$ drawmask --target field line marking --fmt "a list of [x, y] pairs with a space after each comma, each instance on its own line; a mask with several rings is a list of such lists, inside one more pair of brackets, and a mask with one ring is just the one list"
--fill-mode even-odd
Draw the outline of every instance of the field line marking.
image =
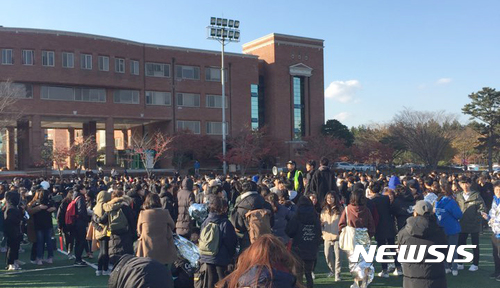
[[30, 272], [34, 272], [50, 270], [54, 270], [58, 269], [74, 267], [73, 265], [66, 265], [68, 266], [64, 266], [52, 267], [44, 268], [25, 270], [21, 270], [13, 272], [1, 273], [0, 275], [12, 275], [24, 273]]
[[[92, 263], [82, 259], [82, 261], [86, 263], [89, 266], [96, 270], [98, 269], [97, 265], [96, 265]], [[57, 250], [57, 251], [65, 255], [67, 255], [69, 254], [65, 251], [58, 249]]]

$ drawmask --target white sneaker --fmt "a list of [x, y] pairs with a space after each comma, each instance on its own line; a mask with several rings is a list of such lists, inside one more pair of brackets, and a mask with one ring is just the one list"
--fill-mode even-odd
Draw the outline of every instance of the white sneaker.
[[380, 277], [385, 278], [389, 278], [389, 273], [388, 275], [387, 270], [386, 272], [385, 270], [381, 272], [377, 275]]
[[17, 270], [15, 268], [15, 265], [11, 264], [9, 264], [8, 267], [9, 268], [6, 270], [11, 271]]
[[311, 272], [312, 277], [313, 281], [315, 279], [315, 275], [314, 272]]
[[452, 275], [454, 276], [458, 276], [458, 270], [452, 270]]
[[447, 274], [451, 273], [451, 269], [447, 268], [445, 270], [446, 275]]
[[399, 267], [395, 269], [393, 273], [394, 276], [402, 276], [403, 274], [402, 268], [399, 268]]
[[474, 265], [471, 265], [469, 269], [469, 271], [473, 272], [478, 271], [478, 266]]
[[43, 265], [43, 262], [41, 260], [37, 259], [35, 264], [38, 265]]
[[464, 265], [462, 264], [458, 264], [457, 266], [457, 270], [464, 270]]
[[102, 271], [102, 275], [105, 276], [109, 276], [111, 273], [111, 271], [109, 270], [104, 270], [106, 271]]
[[30, 261], [31, 263], [36, 265], [37, 261], [36, 263], [36, 260], [32, 260]]
[[97, 275], [95, 276], [99, 276], [103, 275], [103, 274], [101, 270], [96, 270], [95, 274]]
[[41, 261], [48, 264], [53, 264], [53, 258], [49, 258], [45, 259]]
[[25, 262], [20, 260], [16, 260], [15, 263], [17, 266], [23, 265], [27, 264]]
[[73, 260], [77, 258], [72, 254], [68, 254], [68, 258], [69, 260]]

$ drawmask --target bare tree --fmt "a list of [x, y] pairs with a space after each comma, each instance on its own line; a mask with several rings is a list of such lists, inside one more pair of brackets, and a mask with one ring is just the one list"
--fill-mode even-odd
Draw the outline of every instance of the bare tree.
[[165, 153], [172, 149], [171, 145], [172, 137], [168, 137], [159, 131], [150, 136], [146, 134], [142, 137], [132, 137], [132, 154], [138, 155], [142, 162], [146, 171], [149, 179], [151, 175], [151, 170], [159, 160], [165, 156]]
[[430, 168], [435, 169], [438, 163], [444, 156], [446, 150], [455, 136], [454, 131], [459, 125], [456, 120], [456, 116], [451, 114], [447, 114], [443, 111], [436, 112], [416, 111], [406, 108], [397, 114], [396, 114], [390, 127], [391, 134], [399, 140], [405, 145], [407, 150], [415, 154]]
[[14, 83], [8, 79], [6, 82], [0, 82], [0, 129], [3, 129], [14, 124], [22, 115], [22, 111], [20, 105], [15, 105], [18, 101], [26, 96], [26, 91], [24, 86], [19, 84]]

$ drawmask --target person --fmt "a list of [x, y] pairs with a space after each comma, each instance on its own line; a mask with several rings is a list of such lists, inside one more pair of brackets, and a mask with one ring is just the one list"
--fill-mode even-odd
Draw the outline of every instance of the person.
[[[445, 232], [438, 225], [435, 217], [432, 213], [433, 208], [431, 204], [425, 200], [421, 200], [416, 203], [414, 209], [413, 216], [407, 220], [407, 225], [397, 234], [399, 245], [418, 245], [416, 250], [425, 249], [431, 245], [447, 245]], [[428, 263], [422, 261], [418, 263], [403, 263], [403, 288], [446, 288], [447, 284], [444, 263], [440, 262], [436, 263]], [[430, 259], [434, 257], [427, 250], [423, 259]]]
[[[329, 161], [326, 157], [322, 157], [320, 161], [320, 166], [313, 178], [312, 181], [310, 190], [317, 195], [318, 199], [322, 202], [326, 199], [326, 195], [331, 192], [338, 194], [339, 192], [338, 188], [336, 184], [335, 174], [330, 170], [329, 165]], [[320, 207], [325, 203], [319, 203]]]
[[311, 193], [310, 186], [312, 179], [314, 176], [317, 170], [316, 169], [316, 161], [314, 160], [310, 160], [306, 162], [306, 176], [304, 185], [305, 187], [305, 194], [309, 194]]
[[232, 263], [233, 258], [236, 253], [236, 248], [238, 241], [233, 225], [228, 219], [227, 214], [228, 206], [227, 201], [220, 197], [215, 195], [210, 195], [208, 202], [209, 214], [201, 226], [201, 231], [204, 231], [210, 223], [216, 224], [219, 232], [218, 240], [219, 240], [217, 252], [215, 255], [210, 255], [206, 253], [201, 253], [200, 262], [206, 264], [207, 268], [207, 282], [208, 287], [215, 287], [215, 284], [225, 277], [228, 265]]
[[169, 281], [171, 281], [164, 275], [169, 275], [169, 270], [166, 266], [151, 258], [139, 257], [132, 255], [122, 255], [117, 261], [108, 281], [108, 288], [173, 288]]
[[[257, 191], [257, 186], [255, 182], [251, 181], [244, 181], [242, 184], [242, 194], [236, 199], [236, 203], [230, 218], [233, 225], [237, 234], [240, 246], [241, 251], [245, 250], [246, 248], [250, 246], [250, 242], [247, 219], [246, 218], [246, 214], [250, 211], [261, 209], [267, 209], [270, 211], [272, 210], [271, 205], [265, 201], [265, 200]], [[271, 219], [271, 224], [275, 223], [274, 222], [274, 218]]]
[[[393, 216], [391, 213], [391, 202], [389, 197], [380, 193], [382, 188], [382, 184], [377, 182], [376, 181], [375, 185], [371, 186], [369, 190], [370, 196], [371, 199], [369, 201], [375, 208], [378, 214], [378, 224], [376, 227], [375, 240], [377, 241], [377, 245], [395, 245], [395, 240], [396, 230], [394, 225], [395, 221]], [[389, 278], [388, 263], [381, 263], [382, 269], [383, 270], [377, 275], [384, 278]], [[396, 268], [393, 275], [398, 276], [402, 275], [401, 265], [396, 259], [395, 264]]]
[[191, 178], [186, 177], [182, 182], [181, 190], [177, 194], [178, 212], [176, 226], [176, 233], [181, 236], [190, 240], [191, 230], [193, 226], [193, 222], [189, 214], [189, 207], [195, 202], [195, 198], [193, 192], [193, 186], [194, 184]]
[[[177, 252], [173, 238], [173, 231], [175, 228], [175, 224], [168, 210], [162, 209], [160, 198], [157, 194], [151, 193], [146, 196], [146, 198], [138, 218], [137, 226], [138, 240], [136, 256], [141, 257], [148, 257], [153, 259], [166, 266], [170, 273], [172, 264], [176, 259]], [[166, 278], [168, 285], [165, 287], [173, 287], [173, 281], [171, 273], [161, 276]]]
[[76, 217], [75, 222], [72, 228], [72, 232], [75, 237], [75, 260], [74, 267], [84, 267], [87, 265], [82, 260], [82, 255], [84, 248], [86, 244], [86, 234], [87, 226], [89, 222], [89, 218], [86, 205], [85, 196], [87, 193], [86, 187], [80, 184], [76, 184], [78, 185], [74, 185], [73, 192], [73, 201], [75, 201], [75, 207]]
[[296, 276], [301, 268], [298, 261], [286, 248], [282, 241], [270, 234], [266, 234], [258, 239], [239, 256], [235, 270], [215, 286], [218, 287], [228, 288], [249, 287], [298, 288], [304, 287], [297, 281]]
[[[482, 213], [485, 213], [485, 205], [483, 200], [477, 191], [472, 191], [471, 188], [472, 180], [466, 176], [462, 176], [459, 181], [462, 191], [456, 195], [456, 200], [463, 214], [461, 221], [460, 219], [461, 230], [459, 237], [458, 245], [466, 245], [468, 236], [471, 235], [472, 245], [477, 245], [473, 250], [474, 258], [473, 263], [468, 270], [474, 272], [478, 270], [480, 254], [479, 235], [481, 230], [483, 218]], [[464, 265], [462, 264], [457, 265], [458, 270], [464, 270]]]
[[92, 217], [92, 224], [94, 227], [94, 232], [93, 237], [98, 241], [99, 245], [99, 253], [96, 274], [96, 276], [109, 275], [111, 271], [108, 271], [109, 261], [109, 234], [111, 233], [109, 230], [109, 226], [107, 222], [108, 219], [104, 219], [107, 221], [103, 221], [99, 218], [106, 217], [103, 207], [104, 204], [111, 200], [111, 194], [106, 191], [101, 191], [97, 196], [96, 204], [93, 209], [94, 213]]
[[302, 260], [302, 266], [301, 275], [305, 275], [307, 286], [309, 288], [314, 286], [313, 278], [312, 274], [314, 269], [314, 264], [317, 258], [318, 250], [321, 243], [321, 223], [313, 205], [310, 199], [304, 196], [301, 196], [297, 204], [297, 212], [287, 224], [285, 231], [292, 240], [292, 250], [294, 254], [297, 257]]
[[195, 176], [198, 176], [200, 172], [200, 168], [201, 166], [199, 161], [197, 160], [195, 160], [194, 165]]
[[146, 186], [141, 184], [135, 184], [132, 188], [127, 194], [132, 200], [131, 205], [131, 207], [134, 212], [134, 216], [137, 217], [139, 214], [147, 192], [146, 191]]
[[[28, 205], [29, 208], [34, 208], [38, 206], [41, 207], [39, 211], [33, 214], [35, 231], [36, 231], [36, 265], [43, 265], [42, 260], [49, 264], [53, 264], [53, 252], [54, 248], [51, 239], [53, 232], [52, 217], [51, 215], [56, 209], [53, 204], [49, 199], [48, 191], [47, 191], [40, 187], [33, 198]], [[43, 260], [45, 245], [47, 248], [47, 258]]]
[[59, 235], [64, 237], [64, 241], [66, 250], [67, 251], [68, 259], [72, 260], [75, 259], [74, 253], [74, 240], [71, 227], [67, 226], [65, 222], [65, 217], [68, 205], [72, 200], [72, 193], [67, 193], [66, 197], [62, 201], [59, 207], [57, 214], [57, 220]]
[[266, 201], [271, 204], [273, 210], [274, 216], [274, 224], [272, 228], [272, 233], [280, 239], [286, 245], [289, 243], [290, 239], [285, 231], [287, 224], [290, 220], [294, 214], [292, 211], [285, 206], [279, 203], [279, 199], [278, 194], [272, 193], [266, 196]]
[[[407, 219], [412, 216], [413, 211], [413, 207], [415, 203], [415, 200], [409, 189], [403, 185], [399, 184], [394, 191], [394, 199], [391, 204], [391, 213], [396, 219], [397, 230], [398, 232], [403, 229], [406, 224]], [[391, 192], [393, 190], [387, 189]]]
[[[341, 215], [339, 222], [339, 230], [341, 234], [346, 225], [355, 228], [366, 228], [367, 232], [359, 232], [366, 235], [364, 237], [358, 237], [368, 239], [375, 235], [376, 227], [372, 215], [369, 209], [366, 205], [367, 200], [365, 195], [365, 191], [361, 189], [352, 190], [349, 201], [349, 205], [344, 210]], [[346, 250], [348, 257], [350, 270], [354, 277], [354, 282], [351, 286], [352, 288], [356, 287], [367, 287], [371, 280], [366, 278], [366, 276], [361, 279], [355, 276], [356, 270], [363, 260], [364, 259], [354, 259], [352, 256], [354, 251]], [[367, 243], [358, 243], [364, 245], [366, 250]]]
[[178, 221], [177, 220], [177, 214], [178, 210], [177, 205], [177, 198], [175, 194], [174, 196], [174, 190], [177, 186], [174, 187], [167, 182], [166, 179], [162, 179], [161, 183], [162, 183], [159, 196], [160, 196], [161, 204], [162, 204], [162, 208], [168, 210], [174, 222]]
[[[460, 223], [459, 222], [463, 215], [461, 210], [457, 203], [453, 198], [451, 189], [446, 189], [446, 187], [442, 187], [442, 190], [435, 203], [435, 214], [437, 218], [439, 225], [443, 228], [445, 233], [447, 237], [448, 244], [451, 248], [458, 244], [458, 238], [461, 231]], [[457, 256], [456, 249], [451, 263], [445, 261], [445, 271], [447, 274], [451, 272], [454, 277], [458, 275], [457, 263], [455, 263]]]
[[120, 208], [127, 220], [126, 227], [128, 228], [123, 231], [110, 231], [109, 250], [110, 264], [115, 265], [116, 261], [123, 255], [128, 254], [134, 254], [133, 243], [134, 236], [136, 236], [136, 229], [137, 223], [134, 216], [134, 213], [131, 207], [133, 200], [129, 197], [120, 189], [117, 189], [112, 192], [111, 200], [103, 204], [103, 209], [105, 213], [102, 219], [109, 219], [109, 213], [119, 213]]
[[336, 195], [332, 193], [328, 193], [324, 202], [320, 217], [322, 230], [322, 235], [324, 242], [324, 249], [325, 259], [330, 270], [328, 276], [329, 278], [335, 276], [335, 282], [341, 281], [341, 263], [339, 243], [339, 228], [338, 223], [344, 206], [340, 205], [340, 201]]
[[294, 202], [297, 203], [297, 202], [301, 195], [303, 195], [304, 190], [304, 186], [303, 175], [301, 171], [297, 169], [296, 165], [296, 161], [291, 160], [287, 162], [287, 166], [288, 172], [286, 177], [288, 182], [292, 184], [292, 189], [297, 192], [298, 196]]
[[3, 214], [0, 218], [4, 218], [4, 234], [7, 240], [7, 253], [6, 257], [7, 265], [7, 270], [11, 271], [14, 270], [20, 270], [19, 264], [17, 262], [19, 255], [19, 251], [21, 242], [23, 237], [21, 230], [21, 223], [23, 219], [23, 211], [19, 208], [20, 196], [17, 191], [9, 191], [5, 193], [5, 199], [6, 203], [5, 210]]
[[494, 272], [489, 277], [493, 279], [500, 282], [500, 181], [496, 181], [493, 185], [494, 196], [493, 196], [491, 208], [489, 212], [485, 217], [488, 221], [489, 226], [492, 228], [492, 235], [491, 239], [493, 251], [494, 267]]

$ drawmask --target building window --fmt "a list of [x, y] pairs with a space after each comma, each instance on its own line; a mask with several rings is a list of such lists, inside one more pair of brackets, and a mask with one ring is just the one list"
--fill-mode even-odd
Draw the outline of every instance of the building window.
[[92, 55], [90, 54], [81, 54], [81, 69], [88, 70], [92, 70]]
[[121, 58], [115, 58], [115, 72], [118, 73], [125, 73], [125, 59]]
[[[208, 81], [221, 82], [221, 70], [220, 68], [212, 67], [206, 67], [205, 70], [205, 80]], [[225, 70], [224, 73], [225, 78], [225, 82], [227, 82], [227, 70]]]
[[170, 77], [170, 66], [169, 64], [155, 63], [146, 63], [145, 66], [145, 72], [146, 76], [155, 77]]
[[62, 55], [62, 67], [65, 68], [74, 68], [74, 53], [68, 52], [63, 52]]
[[198, 94], [184, 93], [177, 93], [177, 106], [186, 107], [200, 107], [200, 95]]
[[90, 102], [106, 102], [106, 90], [102, 88], [95, 88], [73, 87], [49, 86], [41, 86], [41, 98], [49, 100], [73, 101]]
[[[222, 135], [222, 122], [207, 122], [206, 129], [206, 133], [212, 135]], [[228, 132], [228, 126], [226, 121], [225, 129], [226, 133], [225, 133], [227, 136]]]
[[76, 88], [75, 91], [75, 101], [94, 102], [106, 102], [106, 91], [105, 89], [83, 88]]
[[24, 99], [25, 98], [33, 98], [33, 86], [32, 84], [20, 83], [12, 83], [8, 84], [5, 82], [0, 82], [0, 85], [10, 85], [11, 88], [13, 92], [11, 97]]
[[42, 51], [42, 64], [43, 66], [47, 66], [51, 67], [55, 66], [55, 61], [54, 63], [55, 57], [55, 52], [53, 51]]
[[[206, 95], [206, 107], [209, 108], [222, 108], [222, 96], [220, 95]], [[229, 97], [225, 96], [225, 108], [228, 108], [228, 98]]]
[[109, 57], [107, 56], [99, 56], [98, 58], [99, 66], [99, 70], [102, 71], [109, 71]]
[[13, 50], [11, 49], [2, 49], [2, 65], [12, 65], [13, 63]]
[[34, 63], [34, 51], [32, 50], [22, 50], [22, 64], [25, 65], [33, 65]]
[[130, 74], [135, 75], [139, 75], [139, 61], [135, 60], [130, 60]]
[[139, 104], [139, 91], [137, 90], [114, 90], [114, 103], [131, 104]]
[[304, 121], [305, 117], [304, 100], [304, 81], [302, 77], [293, 77], [293, 96], [294, 104], [293, 108], [294, 122], [294, 140], [301, 140], [304, 135], [305, 137], [305, 128], [304, 130], [305, 125]]
[[259, 121], [259, 95], [258, 90], [259, 86], [255, 84], [251, 84], [251, 125], [252, 129], [256, 130], [260, 128]]
[[180, 79], [184, 79], [199, 80], [200, 78], [200, 68], [195, 66], [189, 66], [177, 65], [176, 68], [176, 78]]
[[146, 91], [146, 104], [149, 105], [161, 105], [170, 106], [171, 104], [171, 93], [167, 92], [151, 91]]
[[183, 121], [179, 120], [178, 122], [177, 120], [177, 130], [180, 131], [184, 130], [188, 130], [195, 134], [200, 134], [200, 121]]

